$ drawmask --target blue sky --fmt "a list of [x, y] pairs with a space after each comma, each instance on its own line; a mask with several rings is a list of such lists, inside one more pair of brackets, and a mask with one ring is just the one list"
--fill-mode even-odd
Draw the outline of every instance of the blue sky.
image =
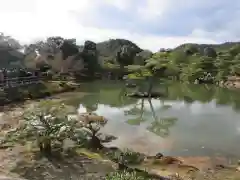
[[88, 39], [98, 42], [112, 38], [125, 38], [133, 41], [143, 48], [150, 49], [154, 51], [163, 48], [171, 48], [183, 43], [191, 42], [200, 43], [220, 43], [226, 41], [236, 41], [240, 40], [240, 0], [176, 0], [1, 0], [0, 19], [0, 31], [12, 36], [24, 43], [28, 43], [37, 39], [53, 35], [59, 35], [65, 37], [76, 37], [78, 42], [81, 43], [85, 40]]

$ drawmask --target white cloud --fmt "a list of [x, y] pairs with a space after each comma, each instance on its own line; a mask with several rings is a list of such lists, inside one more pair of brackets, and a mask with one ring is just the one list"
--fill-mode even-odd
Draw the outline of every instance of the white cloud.
[[112, 5], [120, 9], [121, 10], [125, 10], [129, 8], [132, 3], [132, 0], [103, 0], [102, 2], [107, 4]]
[[143, 6], [138, 8], [138, 12], [141, 16], [140, 17], [144, 20], [153, 20], [162, 16], [166, 10], [167, 11], [170, 7], [171, 9], [171, 2], [168, 0], [148, 0], [144, 3], [145, 5]]
[[[212, 43], [216, 42], [212, 40], [204, 38], [200, 35], [195, 36], [195, 34], [182, 37], [169, 37], [144, 33], [131, 32], [127, 29], [120, 29], [102, 28], [91, 26], [91, 21], [94, 17], [95, 20], [99, 18], [101, 22], [101, 17], [97, 17], [95, 12], [98, 7], [105, 5], [103, 3], [112, 5], [122, 10], [126, 10], [133, 1], [119, 0], [112, 1], [108, 0], [103, 1], [97, 0], [49, 0], [21, 0], [21, 4], [19, 0], [2, 0], [1, 8], [5, 7], [5, 11], [0, 11], [0, 30], [5, 33], [14, 37], [22, 42], [27, 43], [38, 38], [44, 38], [48, 36], [58, 35], [71, 38], [76, 37], [79, 42], [89, 39], [95, 41], [102, 41], [111, 38], [125, 38], [133, 41], [143, 48], [154, 50], [154, 51], [160, 49], [160, 47], [173, 47], [185, 42]], [[149, 16], [153, 17], [158, 15], [158, 8], [159, 6], [161, 11], [167, 11], [169, 5], [163, 0], [149, 0], [146, 7], [145, 12], [153, 12]], [[90, 21], [88, 26], [84, 26], [84, 21]]]

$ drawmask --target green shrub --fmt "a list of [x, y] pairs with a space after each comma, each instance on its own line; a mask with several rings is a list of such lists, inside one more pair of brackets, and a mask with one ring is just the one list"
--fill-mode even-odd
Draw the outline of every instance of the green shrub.
[[133, 164], [138, 164], [142, 162], [144, 158], [144, 155], [140, 154], [142, 153], [132, 151], [127, 149], [122, 152], [120, 151], [111, 152], [113, 153], [109, 154], [110, 158], [115, 161], [118, 162], [128, 165], [128, 164], [135, 165]]
[[135, 171], [133, 172], [128, 172], [125, 171], [121, 172], [115, 172], [110, 174], [106, 176], [106, 180], [149, 180], [151, 179], [141, 176], [139, 176]]
[[69, 115], [74, 112], [70, 107], [60, 104], [45, 100], [41, 102], [37, 105], [33, 105], [32, 107], [25, 111], [23, 115], [23, 119], [19, 127], [7, 133], [2, 143], [7, 143], [7, 142], [24, 144], [28, 142], [37, 142], [38, 147], [43, 154], [50, 155], [53, 147], [61, 145], [60, 147], [62, 148], [64, 140], [68, 138], [75, 142], [75, 144], [84, 145], [88, 140], [92, 138], [93, 133], [92, 133], [91, 129], [87, 128], [86, 125], [73, 116]]

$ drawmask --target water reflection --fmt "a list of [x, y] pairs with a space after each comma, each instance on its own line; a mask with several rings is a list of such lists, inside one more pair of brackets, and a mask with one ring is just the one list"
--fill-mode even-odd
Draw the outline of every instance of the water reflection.
[[240, 108], [240, 92], [209, 86], [171, 84], [163, 87], [163, 85], [155, 86], [155, 91], [165, 89], [167, 89], [165, 98], [159, 99], [134, 99], [124, 96], [125, 91], [130, 89], [123, 89], [123, 84], [119, 83], [111, 84], [102, 82], [83, 87], [84, 89], [95, 88], [94, 92], [78, 98], [78, 91], [65, 102], [73, 104], [77, 107], [81, 104], [79, 111], [93, 111], [106, 117], [109, 121], [102, 131], [120, 137], [111, 143], [123, 148], [131, 148], [146, 153], [154, 154], [160, 151], [167, 155], [175, 155], [184, 156], [188, 155], [195, 156], [211, 156], [222, 155], [229, 158], [240, 158], [240, 115], [238, 111]]
[[128, 124], [133, 125], [140, 125], [140, 123], [145, 121], [144, 117], [143, 119], [144, 107], [144, 99], [142, 99], [141, 101], [141, 105], [140, 109], [138, 106], [139, 104], [137, 103], [131, 108], [124, 111], [124, 114], [127, 116], [134, 116], [130, 118], [127, 121]]
[[[174, 125], [177, 119], [178, 118], [172, 117], [158, 117], [154, 109], [154, 107], [152, 103], [152, 100], [150, 99], [141, 99], [140, 102], [141, 102], [140, 109], [137, 102], [133, 107], [129, 109], [124, 111], [125, 115], [127, 116], [131, 115], [131, 119], [130, 117], [127, 121], [128, 124], [133, 125], [140, 125], [140, 124], [149, 120], [149, 116], [152, 116], [150, 125], [146, 128], [146, 129], [155, 134], [163, 138], [168, 136], [170, 132], [169, 128]], [[145, 100], [149, 103], [149, 106], [151, 111], [147, 113], [148, 115], [144, 117], [144, 111], [147, 112], [144, 107], [145, 104], [144, 103]], [[161, 104], [161, 101], [159, 101], [161, 106], [164, 108], [168, 107], [169, 108], [171, 107], [169, 106], [164, 106], [164, 103]]]

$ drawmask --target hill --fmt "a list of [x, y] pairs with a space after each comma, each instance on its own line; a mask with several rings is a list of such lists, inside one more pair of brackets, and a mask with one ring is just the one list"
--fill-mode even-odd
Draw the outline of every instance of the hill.
[[143, 50], [134, 43], [128, 40], [122, 39], [112, 39], [98, 43], [97, 44], [97, 49], [99, 53], [99, 58], [103, 61], [115, 62], [116, 55], [120, 48], [124, 46], [128, 46], [133, 47], [133, 51], [135, 51], [137, 53], [141, 52]]
[[[142, 62], [153, 54], [149, 51], [143, 50], [134, 43], [128, 40], [122, 39], [111, 39], [109, 40], [97, 43], [91, 41], [87, 41], [82, 45], [77, 45], [74, 41], [69, 44], [73, 46], [66, 48], [66, 44], [62, 46], [66, 50], [61, 49], [60, 47], [56, 48], [56, 42], [52, 43], [49, 43], [49, 39], [45, 42], [39, 42], [35, 44], [32, 44], [27, 47], [25, 52], [24, 65], [30, 68], [36, 68], [40, 64], [47, 64], [51, 66], [54, 71], [62, 71], [64, 66], [65, 72], [70, 71], [79, 71], [83, 69], [88, 66], [88, 68], [93, 66], [97, 64], [102, 67], [108, 64], [118, 64], [116, 57], [118, 52], [122, 52], [122, 55], [125, 59], [126, 65], [137, 64], [145, 64]], [[38, 50], [42, 58], [37, 58], [36, 50]], [[56, 41], [56, 36], [54, 40]], [[59, 39], [62, 37], [57, 37]], [[64, 41], [68, 41], [63, 39], [62, 39]]]

